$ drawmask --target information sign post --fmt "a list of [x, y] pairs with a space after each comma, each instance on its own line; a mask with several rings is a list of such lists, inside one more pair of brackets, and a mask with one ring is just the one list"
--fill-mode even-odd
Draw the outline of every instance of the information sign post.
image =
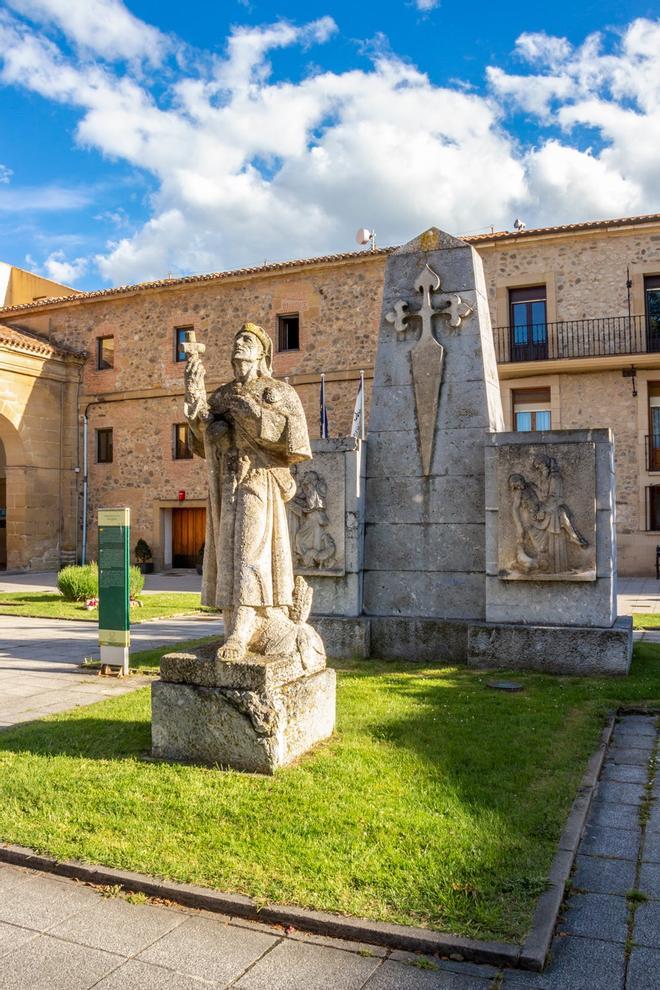
[[125, 676], [129, 672], [130, 620], [129, 573], [130, 508], [114, 509], [102, 509], [98, 511], [99, 597], [99, 640], [101, 664], [120, 668]]

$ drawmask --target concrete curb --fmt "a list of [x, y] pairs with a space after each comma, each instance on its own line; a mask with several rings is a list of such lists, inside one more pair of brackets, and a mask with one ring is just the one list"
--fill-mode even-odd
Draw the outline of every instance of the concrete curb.
[[276, 925], [291, 926], [302, 931], [382, 946], [387, 948], [444, 955], [459, 954], [467, 961], [539, 971], [543, 968], [590, 805], [614, 726], [616, 715], [610, 715], [603, 730], [597, 750], [591, 757], [559, 842], [549, 875], [550, 888], [539, 898], [530, 931], [522, 946], [505, 943], [480, 941], [423, 929], [313, 911], [293, 906], [279, 905], [260, 906], [248, 896], [220, 892], [199, 886], [159, 880], [148, 875], [70, 860], [62, 861], [18, 845], [0, 844], [0, 862], [59, 875], [98, 885], [120, 885], [124, 890], [173, 901], [184, 906]]
[[542, 971], [549, 950], [561, 905], [591, 804], [594, 792], [611, 738], [616, 716], [611, 713], [601, 734], [599, 745], [589, 761], [560, 839], [558, 848], [549, 873], [550, 887], [540, 896], [534, 915], [531, 928], [521, 948], [518, 964], [521, 968], [536, 971]]

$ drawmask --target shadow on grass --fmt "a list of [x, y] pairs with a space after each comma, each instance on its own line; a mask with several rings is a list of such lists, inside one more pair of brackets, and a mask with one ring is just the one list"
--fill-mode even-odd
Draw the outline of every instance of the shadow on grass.
[[65, 756], [75, 758], [118, 761], [143, 757], [151, 753], [151, 723], [147, 720], [132, 720], [105, 718], [68, 716], [64, 718], [45, 719], [26, 722], [0, 732], [0, 752], [29, 753], [38, 756]]

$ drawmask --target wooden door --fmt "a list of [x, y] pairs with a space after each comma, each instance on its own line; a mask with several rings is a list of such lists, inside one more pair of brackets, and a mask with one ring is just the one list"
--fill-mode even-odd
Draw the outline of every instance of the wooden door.
[[174, 567], [192, 568], [196, 566], [200, 550], [205, 539], [205, 522], [206, 508], [177, 508], [172, 510], [172, 562]]

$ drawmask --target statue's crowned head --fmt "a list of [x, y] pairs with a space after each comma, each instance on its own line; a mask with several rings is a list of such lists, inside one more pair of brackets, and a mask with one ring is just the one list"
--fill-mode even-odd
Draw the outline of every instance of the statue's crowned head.
[[232, 353], [232, 361], [251, 361], [258, 360], [259, 375], [270, 375], [272, 371], [272, 342], [269, 336], [263, 328], [250, 322], [244, 324], [235, 335]]

